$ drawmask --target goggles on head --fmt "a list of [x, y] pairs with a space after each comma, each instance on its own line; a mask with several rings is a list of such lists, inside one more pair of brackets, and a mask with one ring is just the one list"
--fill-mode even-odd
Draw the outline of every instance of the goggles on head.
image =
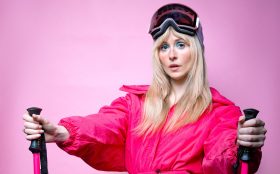
[[173, 3], [174, 4], [168, 4], [158, 9], [155, 13], [152, 18], [150, 27], [149, 32], [152, 36], [154, 40], [155, 40], [164, 33], [169, 26], [171, 26], [178, 32], [192, 36], [197, 35], [203, 47], [203, 38], [201, 26], [197, 13], [193, 10], [185, 5]]

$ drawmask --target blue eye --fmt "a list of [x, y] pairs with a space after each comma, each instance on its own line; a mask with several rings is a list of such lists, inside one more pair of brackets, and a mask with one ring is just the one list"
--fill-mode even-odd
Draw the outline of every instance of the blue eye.
[[181, 41], [177, 41], [179, 42], [176, 42], [176, 47], [181, 49], [185, 48], [185, 43]]
[[164, 50], [163, 51], [168, 49], [169, 47], [170, 46], [166, 43], [164, 43], [160, 46], [160, 50]]

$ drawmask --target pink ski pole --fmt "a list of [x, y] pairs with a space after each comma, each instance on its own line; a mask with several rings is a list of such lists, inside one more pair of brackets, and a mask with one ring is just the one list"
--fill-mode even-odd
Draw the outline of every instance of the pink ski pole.
[[[44, 134], [41, 134], [41, 136], [39, 139], [33, 140], [31, 142], [29, 149], [33, 154], [33, 162], [34, 174], [46, 174], [48, 173], [47, 166], [47, 161], [46, 150], [45, 139]], [[40, 114], [42, 110], [41, 108], [33, 107], [26, 109], [31, 117], [33, 114], [40, 115]], [[41, 159], [42, 161], [42, 166], [41, 163]]]
[[[238, 153], [237, 162], [233, 165], [234, 173], [236, 174], [238, 173], [238, 169], [240, 164], [239, 164], [241, 160], [241, 163], [240, 174], [248, 174], [249, 172], [249, 166], [248, 164], [251, 159], [251, 149], [247, 147], [241, 146], [240, 145], [238, 149]], [[258, 110], [254, 109], [245, 109], [243, 111], [245, 115], [245, 121], [249, 120], [250, 119], [256, 118], [256, 117], [259, 112]]]
[[[248, 174], [249, 172], [249, 168], [248, 164], [251, 159], [251, 155], [250, 152], [251, 154], [250, 148], [245, 147], [241, 147], [243, 148], [243, 152], [241, 158], [240, 156], [241, 164], [241, 174]], [[256, 117], [259, 112], [258, 110], [254, 109], [246, 109], [243, 111], [245, 115], [245, 121], [249, 120], [250, 119], [256, 118]]]

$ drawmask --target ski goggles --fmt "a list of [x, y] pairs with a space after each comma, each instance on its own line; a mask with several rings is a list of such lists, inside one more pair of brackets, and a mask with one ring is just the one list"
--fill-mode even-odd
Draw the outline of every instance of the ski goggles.
[[189, 35], [193, 36], [199, 32], [199, 33], [198, 37], [202, 44], [203, 43], [203, 39], [201, 27], [200, 23], [199, 18], [196, 12], [190, 8], [184, 5], [180, 4], [172, 3], [174, 4], [168, 4], [158, 9], [155, 13], [152, 18], [150, 27], [149, 32], [152, 36], [154, 40], [155, 40], [164, 33], [169, 26], [171, 26], [178, 32]]

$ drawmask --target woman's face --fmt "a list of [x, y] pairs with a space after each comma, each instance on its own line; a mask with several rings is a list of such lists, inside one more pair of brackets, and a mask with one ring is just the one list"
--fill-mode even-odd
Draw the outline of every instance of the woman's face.
[[172, 79], [170, 80], [178, 81], [182, 81], [186, 80], [187, 75], [191, 68], [193, 63], [193, 60], [191, 60], [190, 46], [189, 45], [186, 41], [176, 36], [175, 36], [171, 31], [169, 35], [166, 39], [160, 46], [159, 49], [159, 58], [162, 66], [167, 75]]

